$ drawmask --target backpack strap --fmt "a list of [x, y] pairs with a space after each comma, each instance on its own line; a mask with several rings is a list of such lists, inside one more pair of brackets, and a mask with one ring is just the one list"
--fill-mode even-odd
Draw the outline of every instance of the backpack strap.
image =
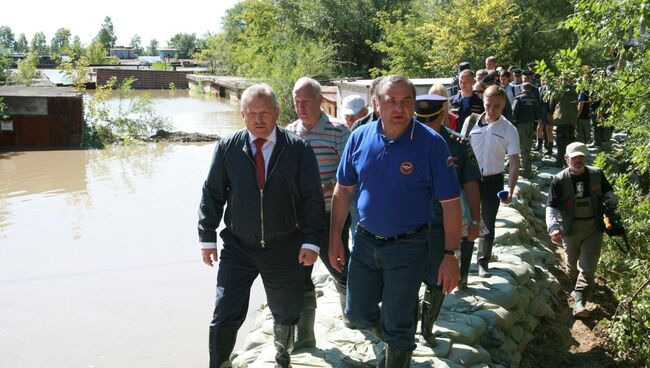
[[474, 126], [477, 122], [480, 115], [481, 114], [473, 113], [469, 116], [468, 127], [467, 131], [466, 129], [465, 138], [468, 139], [469, 139], [470, 133]]

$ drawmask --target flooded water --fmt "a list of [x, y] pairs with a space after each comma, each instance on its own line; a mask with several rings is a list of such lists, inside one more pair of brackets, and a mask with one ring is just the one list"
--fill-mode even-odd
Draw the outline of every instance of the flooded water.
[[[0, 152], [0, 367], [207, 367], [207, 336], [215, 295], [215, 270], [201, 264], [196, 229], [198, 203], [214, 145], [210, 144], [158, 144], [90, 150]], [[175, 98], [158, 92], [155, 97], [160, 103], [160, 111], [168, 115], [176, 127], [184, 130], [223, 134], [241, 128], [236, 107], [204, 99], [194, 99], [177, 90]], [[247, 322], [240, 332], [239, 345], [253, 324], [254, 311], [264, 300], [258, 284], [252, 299]]]

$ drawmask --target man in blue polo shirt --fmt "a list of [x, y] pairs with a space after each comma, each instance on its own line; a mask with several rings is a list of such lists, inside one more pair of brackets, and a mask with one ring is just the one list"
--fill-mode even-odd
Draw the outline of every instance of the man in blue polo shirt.
[[439, 269], [438, 280], [444, 293], [448, 293], [456, 287], [459, 279], [458, 263], [454, 255], [459, 246], [461, 221], [460, 188], [447, 145], [439, 134], [414, 120], [415, 87], [407, 78], [400, 76], [388, 76], [381, 81], [376, 90], [376, 98], [380, 119], [355, 130], [350, 137], [339, 165], [333, 198], [329, 255], [331, 264], [342, 269], [345, 264], [345, 254], [341, 237], [341, 230], [354, 195], [358, 191], [359, 222], [355, 236], [349, 264], [346, 314], [352, 324], [379, 336], [386, 342], [386, 350], [379, 363], [379, 367], [408, 367], [415, 347], [415, 314], [417, 306], [417, 297], [428, 253], [428, 232], [433, 200], [440, 200], [443, 209], [445, 234], [445, 256]]

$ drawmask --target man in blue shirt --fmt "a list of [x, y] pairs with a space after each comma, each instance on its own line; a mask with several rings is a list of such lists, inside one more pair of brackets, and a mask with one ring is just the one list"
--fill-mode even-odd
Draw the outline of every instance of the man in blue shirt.
[[358, 192], [359, 221], [349, 261], [346, 315], [352, 324], [377, 335], [386, 342], [385, 356], [379, 359], [379, 367], [398, 367], [409, 366], [412, 352], [415, 348], [415, 314], [417, 306], [417, 297], [428, 253], [428, 233], [434, 199], [440, 201], [444, 212], [445, 244], [445, 256], [440, 267], [438, 282], [447, 294], [456, 287], [459, 279], [459, 269], [454, 253], [459, 247], [461, 216], [459, 184], [447, 146], [441, 136], [413, 119], [415, 96], [415, 88], [407, 78], [400, 76], [387, 76], [381, 81], [376, 90], [376, 98], [380, 119], [355, 130], [350, 137], [338, 168], [336, 185], [333, 197], [329, 255], [331, 264], [342, 269], [345, 264], [345, 254], [341, 237], [341, 230], [354, 195]]

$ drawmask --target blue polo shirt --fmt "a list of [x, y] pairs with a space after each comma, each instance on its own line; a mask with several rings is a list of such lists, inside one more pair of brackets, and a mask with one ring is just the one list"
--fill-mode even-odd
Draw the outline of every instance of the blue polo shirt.
[[395, 236], [415, 229], [431, 221], [433, 199], [443, 201], [458, 198], [460, 194], [460, 187], [447, 145], [440, 135], [414, 119], [401, 137], [391, 141], [382, 132], [380, 119], [354, 130], [347, 143], [337, 171], [337, 183], [346, 186], [357, 185], [359, 220], [361, 225], [373, 234], [383, 236]]

